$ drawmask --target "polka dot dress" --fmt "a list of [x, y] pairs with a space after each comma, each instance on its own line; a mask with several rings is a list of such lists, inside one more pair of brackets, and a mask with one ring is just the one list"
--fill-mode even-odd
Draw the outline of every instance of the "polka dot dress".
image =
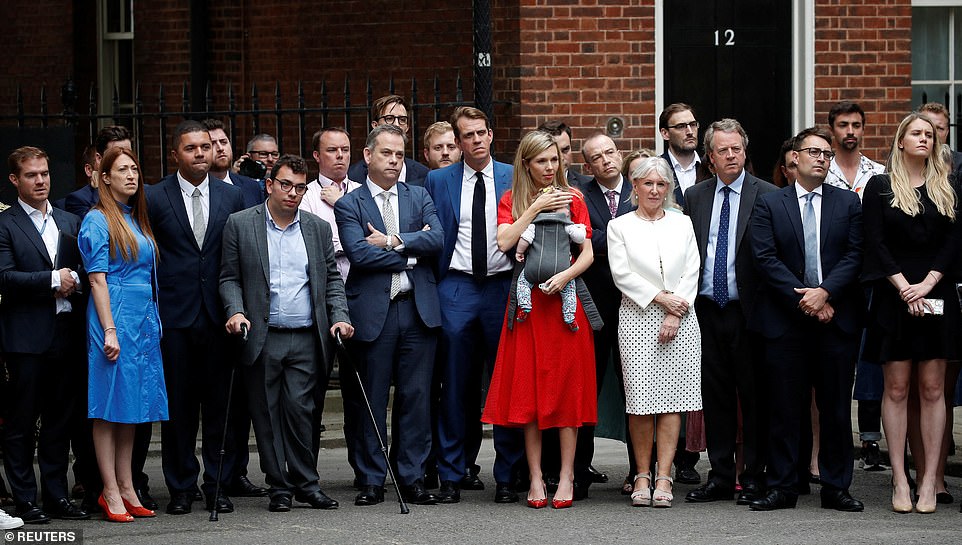
[[658, 332], [667, 313], [660, 304], [651, 303], [645, 310], [628, 297], [623, 297], [619, 312], [618, 337], [622, 361], [626, 400], [626, 413], [642, 415], [693, 411], [702, 409], [701, 385], [701, 337], [694, 309], [690, 309], [682, 319], [677, 335], [671, 342], [664, 344], [658, 343]]

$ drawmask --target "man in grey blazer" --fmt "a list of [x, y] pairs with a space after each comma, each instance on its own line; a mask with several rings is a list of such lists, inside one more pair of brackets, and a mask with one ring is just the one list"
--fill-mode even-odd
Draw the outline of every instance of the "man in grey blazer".
[[755, 378], [760, 344], [748, 330], [747, 325], [760, 284], [752, 254], [750, 241], [746, 234], [757, 198], [778, 188], [746, 172], [748, 137], [738, 120], [722, 119], [711, 124], [705, 133], [705, 148], [717, 176], [694, 185], [685, 192], [685, 213], [691, 217], [701, 258], [701, 279], [695, 305], [702, 334], [702, 390], [707, 447], [711, 468], [706, 484], [689, 492], [685, 499], [691, 502], [732, 501], [736, 476], [735, 454], [739, 403], [742, 414], [744, 469], [738, 477], [742, 488], [736, 503], [745, 505], [762, 496], [764, 457], [762, 451], [764, 426], [758, 401], [759, 393]]
[[292, 498], [318, 509], [335, 509], [339, 504], [320, 491], [312, 440], [312, 422], [318, 377], [324, 377], [333, 358], [332, 337], [338, 330], [344, 339], [353, 335], [343, 284], [334, 257], [331, 227], [317, 216], [298, 209], [306, 189], [307, 164], [300, 156], [284, 155], [275, 164], [266, 182], [267, 202], [229, 216], [224, 231], [220, 292], [228, 319], [226, 326], [228, 333], [240, 335], [245, 327], [250, 331], [240, 355], [261, 464], [270, 488], [270, 512], [290, 511]]

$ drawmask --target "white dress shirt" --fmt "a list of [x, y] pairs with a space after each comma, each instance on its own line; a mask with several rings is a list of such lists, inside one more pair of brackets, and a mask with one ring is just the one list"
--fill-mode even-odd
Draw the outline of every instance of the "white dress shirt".
[[696, 157], [687, 168], [682, 166], [678, 160], [674, 156], [669, 148], [668, 154], [675, 176], [681, 189], [682, 195], [689, 188], [695, 184], [697, 172], [700, 161]]
[[209, 224], [210, 195], [209, 190], [209, 176], [200, 184], [195, 186], [184, 178], [179, 171], [176, 174], [184, 202], [187, 217], [192, 230], [194, 221], [193, 208], [193, 200], [192, 195], [195, 188], [200, 190], [201, 194], [200, 198], [203, 210], [203, 214]]
[[[457, 236], [451, 261], [450, 268], [468, 274], [473, 274], [472, 258], [472, 232], [474, 191], [477, 180], [477, 172], [464, 162], [464, 171], [461, 183], [460, 216]], [[480, 171], [484, 180], [485, 188], [485, 219], [487, 242], [487, 269], [488, 276], [513, 269], [512, 265], [506, 254], [499, 249], [497, 243], [497, 219], [498, 199], [495, 185], [493, 160], [489, 160], [488, 164]]]
[[[403, 241], [400, 236], [401, 226], [399, 219], [399, 204], [397, 188], [396, 184], [387, 190], [382, 189], [374, 183], [368, 178], [366, 183], [383, 218], [384, 214], [384, 197], [381, 196], [382, 193], [388, 193], [393, 211], [394, 220], [399, 232], [397, 237], [401, 244], [392, 248], [392, 251], [402, 252], [404, 248]], [[406, 271], [400, 272], [400, 289], [399, 293], [409, 292], [413, 289], [413, 285]], [[412, 269], [416, 262], [416, 258], [408, 257], [408, 269]]]
[[[44, 203], [47, 213], [45, 214], [39, 210], [34, 208], [18, 198], [18, 202], [39, 233], [43, 242], [51, 263], [56, 267], [59, 248], [60, 230], [51, 212], [52, 208], [49, 202]], [[72, 311], [72, 304], [65, 298], [56, 296], [56, 314]], [[60, 273], [55, 268], [51, 273], [51, 289], [55, 291], [60, 289], [61, 283]], [[76, 283], [81, 280], [75, 270], [70, 273]]]

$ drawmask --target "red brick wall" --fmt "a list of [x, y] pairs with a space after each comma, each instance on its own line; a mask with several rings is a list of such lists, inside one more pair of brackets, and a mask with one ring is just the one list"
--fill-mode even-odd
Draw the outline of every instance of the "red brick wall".
[[832, 105], [841, 100], [852, 100], [858, 102], [866, 112], [866, 125], [863, 152], [872, 159], [884, 163], [890, 150], [898, 123], [911, 109], [911, 0], [816, 0], [815, 58], [815, 107], [816, 123], [826, 126], [828, 112]]
[[547, 119], [562, 118], [572, 127], [574, 135], [573, 149], [579, 150], [582, 139], [604, 128], [609, 117], [618, 116], [625, 120], [624, 135], [616, 140], [620, 148], [626, 150], [653, 146], [651, 127], [655, 124], [654, 105], [654, 4], [651, 0], [643, 0], [640, 5], [600, 0], [520, 0], [520, 41], [518, 90], [521, 132], [528, 131]]

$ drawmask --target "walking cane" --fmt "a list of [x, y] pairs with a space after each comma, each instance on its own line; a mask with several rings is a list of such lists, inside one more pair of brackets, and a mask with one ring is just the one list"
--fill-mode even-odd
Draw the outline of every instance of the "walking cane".
[[[232, 365], [229, 381], [228, 394], [225, 412], [224, 430], [222, 436], [222, 440], [219, 452], [219, 459], [214, 496], [209, 518], [209, 522], [217, 522], [219, 519], [217, 509], [217, 501], [220, 491], [223, 466], [225, 454], [227, 435], [230, 416], [230, 411], [232, 396], [233, 385], [235, 377], [236, 366]], [[241, 332], [242, 340], [246, 343], [248, 335], [248, 327], [246, 323], [241, 323]]]
[[[395, 476], [389, 459], [388, 452], [376, 421], [374, 413], [359, 373], [357, 367], [352, 360], [349, 364], [352, 368], [374, 428], [376, 434], [379, 442], [380, 449], [385, 459], [387, 470], [394, 485], [398, 500], [401, 514], [409, 514], [409, 509], [402, 496], [398, 482]], [[342, 361], [346, 362], [350, 359], [345, 346], [341, 337], [340, 330], [335, 330], [335, 336], [336, 342]]]

